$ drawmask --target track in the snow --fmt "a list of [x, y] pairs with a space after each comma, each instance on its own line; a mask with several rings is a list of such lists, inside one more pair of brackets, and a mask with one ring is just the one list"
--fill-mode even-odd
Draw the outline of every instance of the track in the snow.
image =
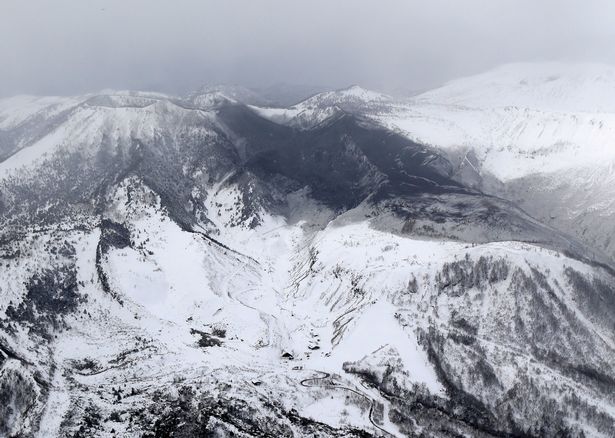
[[377, 424], [375, 422], [372, 418], [373, 411], [376, 405], [376, 401], [366, 394], [355, 389], [340, 385], [333, 381], [329, 383], [317, 383], [322, 382], [331, 377], [331, 374], [323, 371], [315, 371], [323, 375], [318, 377], [314, 377], [301, 380], [300, 384], [305, 387], [319, 387], [337, 389], [345, 390], [351, 392], [364, 398], [370, 402], [370, 407], [368, 415], [368, 418], [370, 422], [376, 429], [380, 431], [387, 437], [396, 437], [396, 435], [388, 431]]

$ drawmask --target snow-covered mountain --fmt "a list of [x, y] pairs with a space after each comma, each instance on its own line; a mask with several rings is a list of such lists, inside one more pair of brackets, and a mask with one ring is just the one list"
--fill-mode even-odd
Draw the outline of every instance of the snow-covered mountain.
[[[466, 79], [406, 101], [356, 87], [318, 94], [287, 109], [259, 106], [221, 88], [201, 90], [187, 99], [148, 93], [110, 92], [67, 98], [15, 97], [0, 103], [0, 436], [610, 436], [615, 426], [615, 278], [608, 246], [596, 247], [587, 237], [539, 220], [550, 213], [529, 201], [539, 190], [523, 195], [523, 205], [537, 206], [530, 214], [519, 207], [515, 194], [530, 177], [557, 178], [550, 168], [504, 178], [487, 158], [503, 154], [494, 144], [465, 142], [495, 127], [484, 122], [505, 113], [494, 101], [517, 86], [505, 68], [480, 79]], [[543, 86], [532, 68], [516, 66], [531, 88], [516, 104], [540, 100], [532, 109], [565, 118], [573, 114], [570, 98], [561, 96], [576, 77], [561, 69], [562, 84]], [[526, 145], [513, 135], [506, 146], [523, 162]], [[595, 208], [614, 199], [607, 190], [584, 199]], [[482, 96], [470, 84], [489, 84], [493, 76], [493, 96]], [[562, 173], [584, 172], [580, 160]], [[591, 114], [608, 117], [608, 105]], [[536, 96], [555, 96], [548, 105]], [[558, 193], [576, 195], [563, 185]], [[534, 146], [551, 155], [550, 146]]]
[[375, 114], [382, 108], [387, 108], [394, 100], [389, 96], [354, 85], [344, 89], [319, 93], [288, 108], [278, 108], [251, 106], [254, 110], [262, 116], [277, 123], [306, 129], [311, 128], [333, 116], [342, 112]]
[[[479, 75], [453, 81], [439, 88], [405, 100], [364, 95], [364, 99], [350, 99], [344, 110], [370, 118], [418, 143], [433, 146], [446, 155], [456, 169], [455, 178], [484, 192], [511, 199], [538, 219], [574, 236], [615, 259], [615, 244], [610, 237], [615, 232], [614, 209], [615, 189], [612, 180], [615, 151], [615, 69], [607, 65], [543, 63], [539, 64], [510, 64]], [[307, 126], [325, 119], [342, 105], [344, 90], [316, 96], [316, 101], [331, 101], [330, 105], [311, 105], [309, 100], [290, 109], [264, 110], [261, 114], [279, 122]], [[337, 95], [338, 99], [330, 99], [330, 94]], [[319, 108], [310, 111], [304, 108]]]
[[386, 122], [422, 142], [449, 148], [472, 147], [484, 163], [482, 168], [501, 180], [506, 181], [538, 172], [553, 172], [581, 166], [594, 166], [597, 161], [614, 158], [615, 153], [609, 145], [614, 136], [615, 108], [611, 102], [615, 96], [615, 68], [593, 65], [532, 64], [528, 65], [513, 64], [476, 76], [454, 81], [438, 89], [421, 94], [386, 117]]
[[452, 161], [459, 163], [460, 175], [480, 189], [513, 200], [537, 218], [577, 237], [615, 258], [615, 247], [610, 237], [615, 231], [613, 224], [615, 190], [611, 182], [615, 160], [615, 68], [602, 65], [570, 65], [553, 63], [549, 64], [513, 64], [477, 76], [454, 81], [440, 88], [420, 95], [403, 105], [374, 116], [390, 127], [398, 130], [419, 143], [436, 145], [447, 152]]

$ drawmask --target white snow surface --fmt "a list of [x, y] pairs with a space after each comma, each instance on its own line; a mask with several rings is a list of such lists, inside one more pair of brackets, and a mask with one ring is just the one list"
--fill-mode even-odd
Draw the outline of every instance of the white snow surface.
[[590, 167], [615, 160], [615, 68], [601, 65], [548, 64], [514, 64], [505, 66], [483, 74], [450, 82], [442, 87], [422, 94], [373, 116], [382, 123], [403, 133], [413, 140], [445, 149], [458, 148], [473, 148], [481, 162], [482, 169], [505, 181], [537, 173], [543, 174], [576, 168]]
[[571, 64], [554, 62], [548, 63], [526, 63], [508, 64], [484, 73], [451, 81], [439, 88], [424, 93], [413, 99], [414, 101], [477, 108], [493, 108], [515, 106], [553, 112], [570, 112], [611, 113], [615, 112], [615, 67], [601, 64]]

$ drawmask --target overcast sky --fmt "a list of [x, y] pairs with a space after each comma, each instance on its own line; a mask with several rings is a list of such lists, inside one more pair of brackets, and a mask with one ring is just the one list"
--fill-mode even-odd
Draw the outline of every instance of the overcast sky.
[[437, 85], [449, 79], [482, 71], [506, 62], [554, 60], [615, 63], [615, 1], [609, 0], [314, 0], [0, 0], [0, 96], [22, 93], [41, 94], [71, 94], [108, 88], [154, 90], [176, 93], [187, 92], [205, 83], [228, 83], [259, 87], [281, 82], [339, 87], [355, 83], [384, 91], [423, 89]]

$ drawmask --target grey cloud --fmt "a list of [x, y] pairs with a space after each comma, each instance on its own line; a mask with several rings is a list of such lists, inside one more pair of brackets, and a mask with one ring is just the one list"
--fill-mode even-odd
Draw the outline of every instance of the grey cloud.
[[283, 0], [1, 0], [0, 5], [0, 96], [21, 93], [46, 94], [70, 94], [107, 88], [157, 90], [183, 94], [204, 83], [234, 83], [257, 87], [279, 83], [316, 84], [334, 87], [357, 83], [384, 91], [420, 89], [433, 86], [452, 78], [478, 72], [505, 62], [553, 60], [584, 61], [615, 63], [615, 3], [604, 0], [447, 0], [373, 0], [315, 0], [305, 1]]

